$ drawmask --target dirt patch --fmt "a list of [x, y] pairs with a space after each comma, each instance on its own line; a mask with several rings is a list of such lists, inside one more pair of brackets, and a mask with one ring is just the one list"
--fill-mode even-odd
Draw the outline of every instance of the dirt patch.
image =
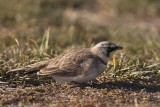
[[1, 106], [5, 106], [9, 105], [16, 106], [25, 106], [23, 105], [32, 106], [38, 106], [72, 106], [104, 106], [132, 106], [130, 105], [136, 106], [140, 105], [141, 106], [149, 106], [160, 106], [160, 86], [158, 85], [143, 85], [139, 83], [116, 82], [110, 82], [106, 80], [102, 81], [104, 82], [99, 82], [99, 81], [91, 83], [83, 84], [58, 84], [54, 83], [45, 85], [28, 87], [23, 87], [20, 85], [15, 88], [11, 88], [14, 86], [12, 85], [0, 85], [0, 102]]

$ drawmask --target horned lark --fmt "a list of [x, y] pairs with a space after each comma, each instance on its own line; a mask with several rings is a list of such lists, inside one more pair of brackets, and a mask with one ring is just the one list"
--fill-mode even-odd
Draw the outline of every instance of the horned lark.
[[82, 83], [87, 82], [93, 80], [103, 72], [106, 68], [107, 63], [109, 59], [110, 54], [114, 51], [122, 49], [122, 47], [120, 46], [118, 46], [112, 43], [107, 41], [103, 41], [94, 46], [94, 47], [86, 49], [73, 50], [68, 52], [66, 52], [56, 57], [55, 58], [29, 65], [25, 67], [20, 68], [11, 70], [7, 72], [19, 71], [36, 72], [37, 72], [37, 75], [52, 75], [54, 80], [58, 83], [62, 83], [67, 82], [67, 83], [71, 82]]

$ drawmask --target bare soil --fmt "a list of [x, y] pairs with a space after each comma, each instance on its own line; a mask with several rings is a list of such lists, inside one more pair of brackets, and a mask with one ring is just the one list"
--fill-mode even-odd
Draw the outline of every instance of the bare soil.
[[35, 107], [44, 106], [59, 106], [57, 107], [66, 106], [71, 106], [69, 107], [76, 106], [87, 106], [95, 107], [93, 106], [99, 107], [99, 106], [103, 107], [107, 106], [109, 107], [114, 106], [137, 107], [139, 106], [144, 107], [148, 107], [152, 106], [159, 107], [160, 105], [160, 86], [158, 85], [144, 85], [139, 83], [117, 82], [110, 82], [107, 78], [103, 78], [103, 81], [98, 81], [100, 80], [91, 83], [81, 84], [58, 84], [54, 83], [50, 84], [42, 84], [38, 86], [27, 86], [15, 84], [6, 84], [0, 85], [0, 102], [1, 106], [13, 106], [15, 107], [20, 106], [18, 107], [25, 106]]

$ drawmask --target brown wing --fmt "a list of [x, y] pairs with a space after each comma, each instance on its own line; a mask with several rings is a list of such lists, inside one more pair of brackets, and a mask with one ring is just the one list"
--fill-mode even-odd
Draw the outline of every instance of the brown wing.
[[36, 74], [41, 75], [48, 75], [52, 74], [57, 75], [68, 75], [73, 76], [78, 75], [83, 73], [89, 69], [93, 66], [95, 62], [94, 57], [94, 55], [89, 52], [91, 51], [86, 50], [82, 50], [80, 51], [75, 51], [67, 53], [64, 55], [60, 57], [57, 57], [57, 60], [56, 58], [48, 64], [48, 66], [43, 69], [42, 69]]
[[43, 68], [47, 66], [51, 60], [50, 58], [49, 60], [41, 61], [27, 66], [19, 68], [13, 69], [6, 72], [9, 73], [14, 72], [18, 72], [22, 71], [22, 72], [26, 71], [26, 73], [33, 73], [38, 71]]

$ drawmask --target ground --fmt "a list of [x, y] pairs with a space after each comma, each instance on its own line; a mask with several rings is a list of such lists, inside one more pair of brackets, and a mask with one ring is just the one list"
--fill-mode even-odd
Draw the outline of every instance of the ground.
[[[159, 0], [133, 0], [114, 0], [110, 1], [106, 0], [87, 0], [83, 1], [79, 0], [71, 0], [67, 2], [64, 0], [20, 0], [8, 1], [0, 0], [0, 40], [1, 44], [0, 49], [0, 106], [38, 106], [109, 106], [122, 106], [149, 107], [151, 106], [160, 107], [160, 35], [160, 21]], [[37, 77], [36, 74], [27, 74], [24, 72], [18, 72], [7, 74], [5, 73], [11, 69], [16, 68], [55, 57], [67, 49], [84, 48], [88, 48], [101, 41], [105, 41], [108, 40], [124, 47], [124, 50], [116, 52], [111, 56], [105, 72], [94, 81], [89, 82], [85, 84], [57, 84], [49, 77]]]
[[99, 82], [95, 83], [81, 84], [66, 84], [60, 85], [55, 83], [41, 86], [24, 87], [20, 87], [6, 86], [1, 86], [0, 94], [1, 100], [1, 105], [4, 106], [6, 105], [19, 106], [25, 105], [30, 106], [61, 106], [99, 106], [109, 106], [107, 107], [114, 106], [124, 106], [128, 107], [133, 106], [139, 106], [146, 107], [155, 106], [159, 107], [160, 103], [160, 93], [159, 91], [160, 87], [155, 85], [151, 85], [149, 86], [136, 83], [116, 82], [107, 82], [106, 78], [103, 78], [103, 82], [99, 83]]

